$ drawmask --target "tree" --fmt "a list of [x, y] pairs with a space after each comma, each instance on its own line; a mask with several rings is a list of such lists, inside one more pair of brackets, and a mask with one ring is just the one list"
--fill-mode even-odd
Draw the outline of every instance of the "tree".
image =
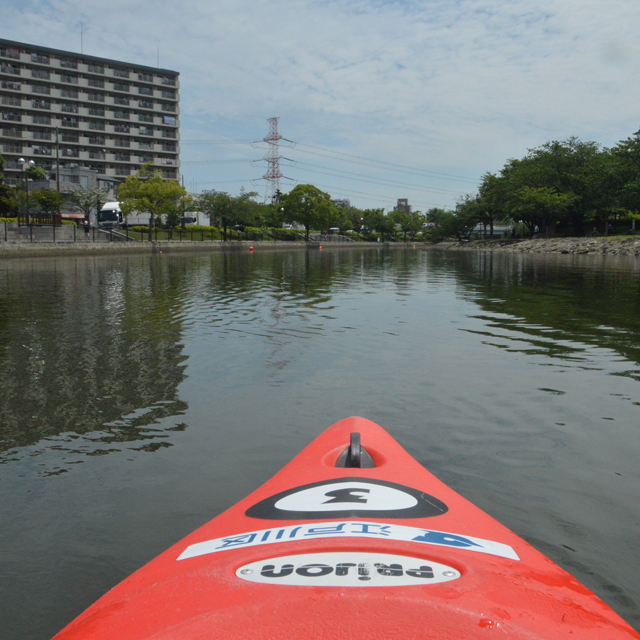
[[118, 189], [118, 196], [121, 209], [125, 217], [136, 211], [149, 213], [149, 240], [152, 240], [152, 231], [157, 219], [179, 210], [181, 200], [187, 196], [186, 190], [174, 179], [165, 180], [162, 171], [153, 169], [152, 163], [146, 163], [137, 174], [128, 176], [125, 181]]
[[326, 229], [331, 218], [334, 214], [335, 207], [330, 200], [330, 195], [309, 184], [298, 185], [288, 194], [284, 198], [283, 207], [285, 220], [292, 223], [298, 223], [304, 225], [306, 233], [305, 238], [308, 243], [310, 227]]
[[61, 207], [64, 202], [64, 197], [59, 191], [48, 189], [41, 189], [32, 192], [31, 196], [33, 200], [40, 209], [43, 214], [50, 216], [59, 212]]
[[531, 237], [536, 232], [536, 228], [541, 231], [545, 229], [556, 219], [564, 214], [577, 198], [574, 194], [560, 194], [554, 188], [544, 187], [535, 188], [529, 187], [524, 187], [514, 194], [514, 211], [519, 218], [528, 227]]
[[99, 210], [100, 203], [104, 202], [107, 197], [107, 192], [101, 188], [94, 188], [80, 187], [73, 190], [66, 192], [66, 196], [72, 207], [80, 212], [84, 215], [87, 222], [90, 220], [91, 213], [94, 209]]
[[198, 198], [198, 208], [209, 217], [211, 225], [223, 228], [223, 240], [227, 242], [227, 228], [234, 211], [233, 199], [228, 193], [220, 192], [203, 194]]
[[13, 217], [18, 212], [18, 201], [14, 189], [8, 185], [4, 183], [5, 178], [4, 173], [4, 158], [0, 152], [0, 217]]

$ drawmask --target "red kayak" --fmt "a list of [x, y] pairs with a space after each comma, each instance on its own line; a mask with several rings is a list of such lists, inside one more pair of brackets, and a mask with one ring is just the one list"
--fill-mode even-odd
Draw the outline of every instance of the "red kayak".
[[379, 426], [362, 418], [347, 418], [330, 427], [273, 478], [241, 502], [192, 533], [110, 591], [56, 636], [56, 640], [90, 640], [335, 639], [410, 639], [461, 640], [493, 637], [523, 640], [567, 638], [594, 640], [640, 639], [640, 635], [589, 590], [538, 551], [431, 475]]

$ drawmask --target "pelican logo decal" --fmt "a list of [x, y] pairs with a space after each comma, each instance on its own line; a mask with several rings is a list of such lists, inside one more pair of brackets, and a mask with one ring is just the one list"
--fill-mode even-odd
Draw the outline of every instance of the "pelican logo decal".
[[400, 586], [434, 584], [455, 580], [461, 576], [460, 572], [453, 568], [442, 564], [419, 558], [391, 554], [367, 552], [327, 552], [286, 556], [267, 559], [242, 566], [236, 572], [236, 576], [244, 580], [266, 584], [283, 585], [337, 587], [351, 587]]
[[256, 518], [274, 520], [286, 520], [367, 517], [404, 519], [409, 518], [422, 518], [440, 515], [446, 513], [449, 507], [436, 498], [410, 487], [385, 481], [355, 477], [350, 477], [318, 482], [293, 488], [270, 497], [250, 507], [246, 512], [247, 516]]

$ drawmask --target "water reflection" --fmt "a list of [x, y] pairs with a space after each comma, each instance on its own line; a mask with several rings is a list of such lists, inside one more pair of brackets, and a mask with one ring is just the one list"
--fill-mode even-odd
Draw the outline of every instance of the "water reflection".
[[[148, 450], [168, 445], [168, 434], [148, 427], [165, 417], [184, 413], [188, 406], [179, 399], [177, 389], [184, 376], [185, 367], [181, 341], [181, 314], [184, 273], [150, 259], [147, 268], [132, 268], [127, 258], [109, 260], [17, 261], [4, 264], [0, 301], [0, 440], [1, 460], [14, 459], [22, 454], [36, 455], [42, 446], [69, 453], [65, 465], [76, 463], [78, 456], [99, 455], [119, 450], [123, 443], [139, 442]], [[66, 468], [58, 466], [52, 473], [64, 472]]]
[[[363, 415], [380, 423], [432, 472], [571, 571], [637, 626], [640, 585], [633, 563], [637, 528], [637, 426], [640, 339], [637, 264], [631, 260], [394, 250], [357, 248], [347, 251], [301, 251], [19, 261], [0, 264], [0, 434], [5, 465], [0, 468], [0, 540], [9, 567], [0, 581], [0, 617], [13, 637], [48, 638], [97, 597], [169, 545], [249, 493], [279, 469], [326, 426], [347, 415]], [[55, 531], [44, 544], [41, 532]]]

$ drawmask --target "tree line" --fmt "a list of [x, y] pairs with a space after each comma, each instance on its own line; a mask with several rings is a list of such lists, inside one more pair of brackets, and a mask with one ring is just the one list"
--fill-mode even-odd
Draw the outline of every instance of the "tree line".
[[[565, 141], [552, 141], [530, 150], [522, 159], [509, 159], [500, 172], [483, 174], [476, 194], [466, 194], [453, 209], [434, 208], [425, 212], [398, 210], [343, 208], [332, 203], [330, 195], [309, 184], [298, 185], [286, 194], [278, 192], [272, 203], [264, 204], [256, 201], [257, 192], [242, 190], [235, 196], [222, 192], [213, 192], [193, 198], [176, 180], [164, 180], [161, 173], [149, 163], [119, 186], [118, 198], [125, 215], [136, 211], [152, 213], [152, 220], [175, 228], [186, 211], [200, 210], [209, 217], [211, 225], [220, 228], [226, 241], [229, 229], [282, 227], [283, 223], [296, 223], [304, 227], [307, 240], [311, 230], [326, 232], [332, 229], [359, 234], [376, 234], [383, 239], [400, 235], [414, 239], [419, 235], [433, 241], [454, 237], [468, 237], [479, 224], [491, 235], [497, 222], [518, 227], [528, 236], [553, 230], [556, 234], [581, 236], [595, 227], [605, 233], [612, 227], [630, 227], [640, 216], [640, 130], [630, 137], [609, 148], [573, 137]], [[16, 212], [20, 205], [21, 190], [4, 185], [2, 173], [3, 162], [0, 154], [0, 216]], [[75, 195], [77, 209], [87, 212], [93, 201], [90, 193], [84, 199]], [[61, 203], [44, 194], [38, 203], [42, 209], [60, 207]]]

